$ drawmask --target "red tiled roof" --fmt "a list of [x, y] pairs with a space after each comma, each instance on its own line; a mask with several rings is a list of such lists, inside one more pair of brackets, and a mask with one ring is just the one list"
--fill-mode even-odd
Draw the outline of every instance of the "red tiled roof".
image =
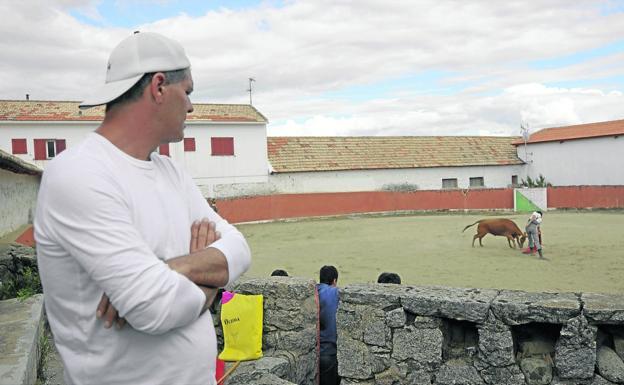
[[523, 163], [517, 156], [516, 148], [512, 144], [519, 137], [431, 136], [391, 137], [268, 137], [268, 158], [275, 172], [299, 172], [376, 169], [413, 168], [459, 166], [514, 165]]
[[[104, 106], [82, 110], [78, 109], [79, 102], [68, 101], [0, 100], [0, 121], [101, 121], [104, 116]], [[186, 117], [188, 121], [240, 122], [251, 122], [268, 123], [267, 119], [251, 105], [235, 104], [209, 104], [195, 103], [193, 112]]]
[[[598, 137], [624, 135], [624, 120], [615, 120], [611, 121], [583, 124], [570, 126], [547, 128], [531, 134], [527, 143], [533, 143], [570, 140]], [[522, 140], [514, 142], [515, 145], [524, 144]]]

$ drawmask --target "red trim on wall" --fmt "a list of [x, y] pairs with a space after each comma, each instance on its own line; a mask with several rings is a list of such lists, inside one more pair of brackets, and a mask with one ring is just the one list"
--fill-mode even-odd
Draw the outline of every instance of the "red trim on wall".
[[[498, 209], [513, 210], [513, 188], [503, 189], [471, 189], [418, 191], [405, 193], [397, 192], [355, 192], [333, 193], [291, 194], [237, 198], [217, 200], [218, 213], [232, 223], [289, 218], [337, 215], [374, 212], [448, 210], [485, 210]], [[548, 208], [624, 208], [624, 186], [577, 186], [573, 187], [548, 187]]]
[[27, 154], [27, 140], [25, 139], [12, 139], [12, 154]]
[[563, 186], [561, 187], [549, 187], [547, 190], [547, 204], [549, 208], [624, 208], [624, 186]]

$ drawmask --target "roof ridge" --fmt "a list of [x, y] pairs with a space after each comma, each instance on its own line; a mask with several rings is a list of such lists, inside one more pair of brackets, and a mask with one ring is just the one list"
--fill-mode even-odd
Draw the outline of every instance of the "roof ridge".
[[540, 132], [546, 130], [554, 129], [567, 128], [585, 126], [590, 125], [609, 124], [624, 123], [624, 118], [622, 119], [608, 120], [595, 122], [583, 123], [575, 124], [571, 125], [561, 126], [543, 127], [534, 133]]

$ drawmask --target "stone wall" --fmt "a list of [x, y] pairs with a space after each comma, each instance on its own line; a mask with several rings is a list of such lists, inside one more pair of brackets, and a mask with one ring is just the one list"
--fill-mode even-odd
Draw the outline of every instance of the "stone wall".
[[[393, 385], [403, 384], [474, 385], [489, 384], [504, 385], [537, 384], [568, 385], [577, 384], [598, 385], [624, 383], [624, 296], [580, 293], [531, 293], [516, 291], [438, 287], [420, 287], [400, 285], [361, 284], [343, 287], [337, 316], [339, 373], [343, 377], [342, 384]], [[314, 384], [317, 363], [316, 352], [316, 303], [314, 295], [314, 282], [298, 278], [272, 277], [243, 281], [235, 287], [236, 292], [265, 295], [264, 318], [263, 359], [240, 365], [226, 384]]]
[[338, 358], [342, 384], [464, 384], [468, 385], [487, 384], [555, 384], [559, 385], [624, 383], [624, 296], [572, 293], [530, 293], [515, 291], [434, 287], [415, 287], [395, 285], [352, 285], [341, 290], [341, 302], [338, 313]]
[[[263, 334], [263, 358], [255, 361], [244, 362], [235, 370], [225, 383], [229, 385], [240, 384], [264, 384], [271, 385], [290, 384], [311, 385], [315, 384], [317, 365], [316, 338], [317, 332], [317, 307], [315, 297], [315, 283], [311, 280], [289, 277], [268, 277], [270, 278], [241, 280], [232, 288], [236, 293], [249, 294], [260, 294], [264, 295]], [[218, 340], [218, 350], [222, 352], [223, 346], [222, 331], [220, 327], [219, 307], [214, 317]]]

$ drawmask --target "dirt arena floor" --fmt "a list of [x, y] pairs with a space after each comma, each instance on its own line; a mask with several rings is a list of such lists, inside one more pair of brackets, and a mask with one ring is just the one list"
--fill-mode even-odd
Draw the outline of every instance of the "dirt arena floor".
[[363, 216], [257, 224], [246, 224], [237, 226], [246, 235], [253, 254], [253, 264], [248, 276], [268, 276], [273, 269], [280, 268], [287, 270], [291, 276], [307, 277], [317, 280], [319, 268], [325, 264], [334, 264], [339, 270], [339, 285], [358, 282], [375, 282], [379, 273], [387, 271], [400, 273], [404, 284], [516, 289], [528, 291], [624, 293], [624, 211], [555, 211], [545, 213], [542, 226], [545, 260], [522, 254], [519, 249], [509, 249], [506, 238], [487, 235], [483, 240], [483, 247], [471, 246], [473, 236], [476, 232], [476, 225], [462, 232], [463, 227], [483, 218], [502, 217], [513, 219], [523, 230], [528, 215], [492, 213], [478, 214], [441, 214], [402, 216]]

